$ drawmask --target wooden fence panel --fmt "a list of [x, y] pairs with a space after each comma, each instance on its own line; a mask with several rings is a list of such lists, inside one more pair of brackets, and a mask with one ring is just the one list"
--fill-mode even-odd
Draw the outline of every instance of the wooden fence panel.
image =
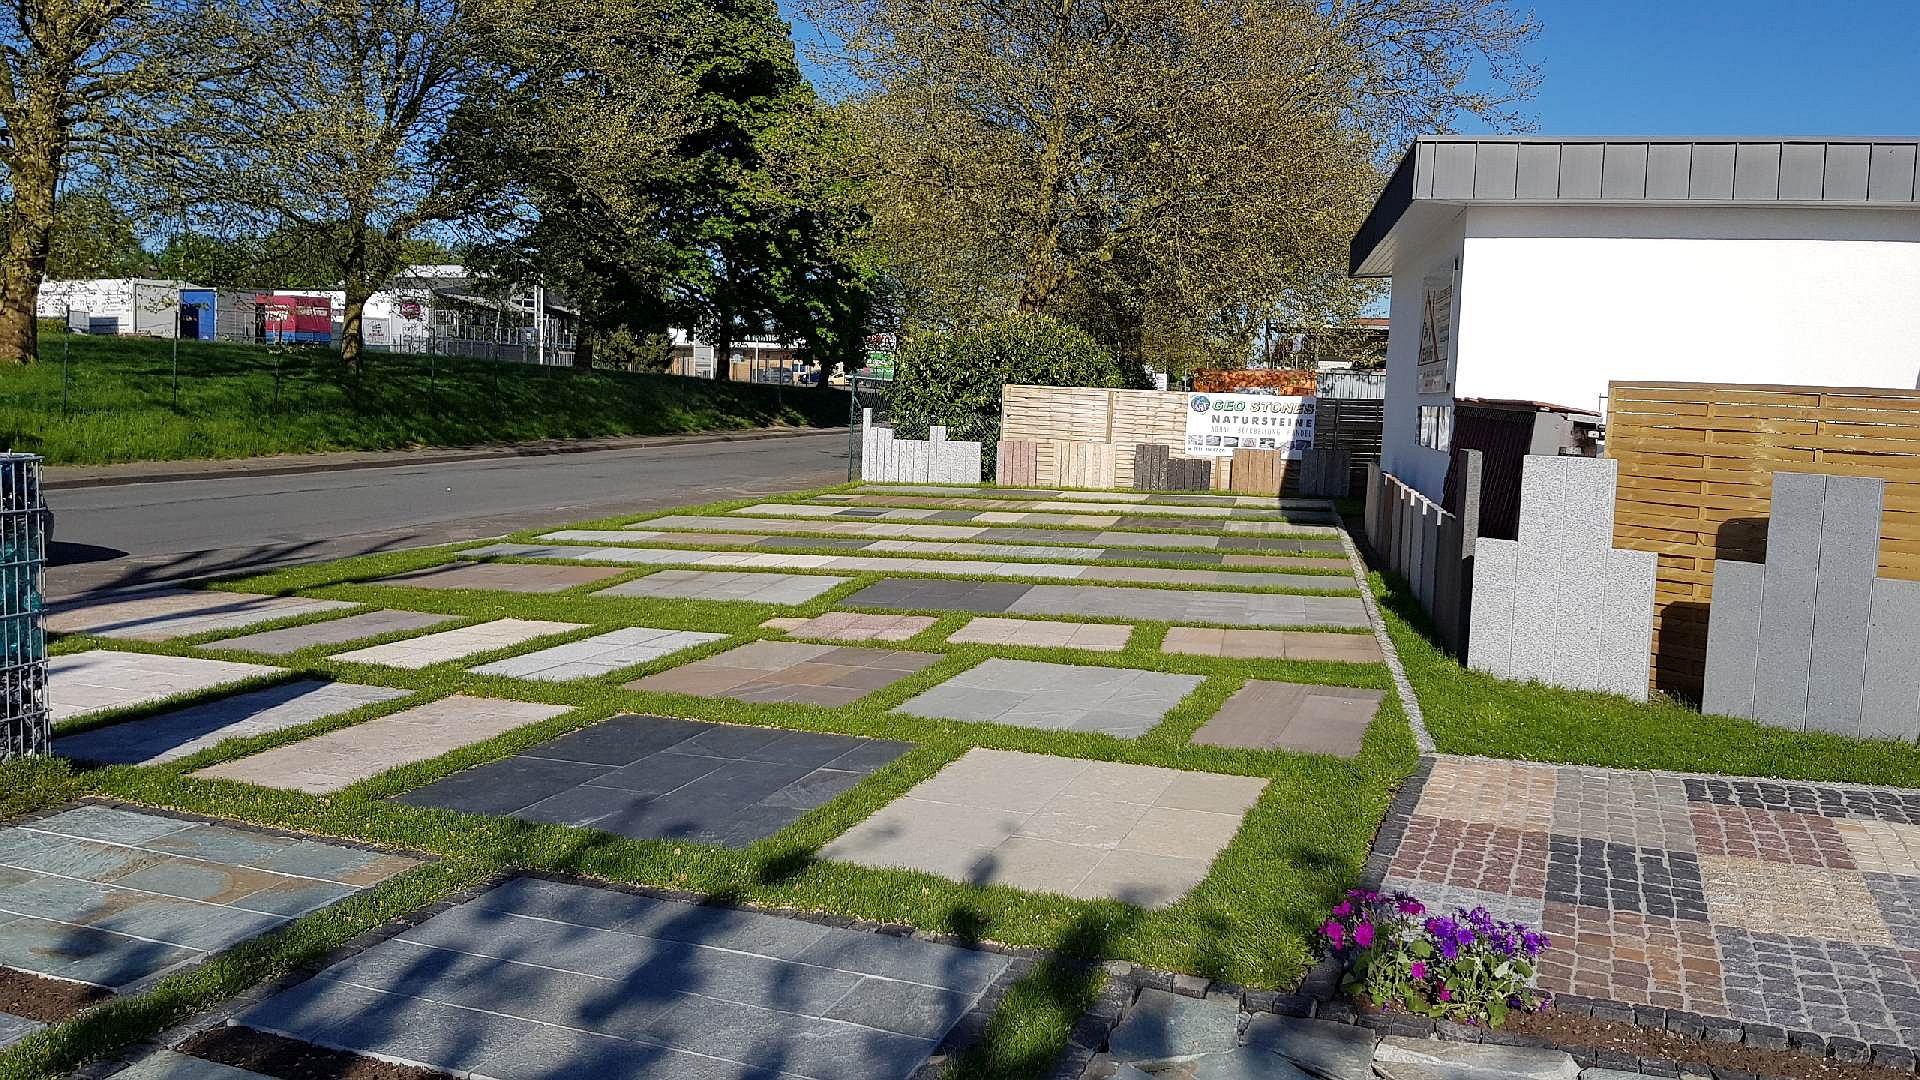
[[1658, 554], [1653, 675], [1654, 688], [1697, 700], [1702, 687], [1713, 566], [1718, 558], [1763, 561], [1773, 471], [1880, 477], [1887, 483], [1878, 572], [1880, 576], [1920, 581], [1920, 390], [1645, 382], [1611, 383], [1606, 452], [1620, 462], [1614, 545]]

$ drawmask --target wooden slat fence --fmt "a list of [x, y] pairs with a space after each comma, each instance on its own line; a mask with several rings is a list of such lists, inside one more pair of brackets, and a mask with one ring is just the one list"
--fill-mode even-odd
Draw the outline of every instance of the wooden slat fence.
[[1658, 554], [1653, 687], [1697, 701], [1702, 688], [1713, 565], [1718, 558], [1763, 561], [1773, 471], [1876, 477], [1887, 481], [1878, 574], [1920, 581], [1920, 390], [1645, 382], [1610, 383], [1607, 454], [1620, 462], [1614, 545]]

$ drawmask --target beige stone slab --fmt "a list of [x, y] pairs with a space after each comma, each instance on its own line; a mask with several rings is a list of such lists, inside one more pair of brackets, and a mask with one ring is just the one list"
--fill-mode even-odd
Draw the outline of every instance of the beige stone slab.
[[325, 795], [402, 765], [423, 761], [569, 711], [567, 706], [455, 695], [349, 727], [201, 770], [192, 775]]
[[126, 708], [156, 702], [176, 695], [200, 692], [252, 678], [276, 674], [285, 669], [262, 665], [200, 658], [99, 650], [55, 656], [48, 661], [49, 715], [54, 722], [111, 709]]
[[481, 590], [526, 593], [551, 593], [603, 581], [627, 571], [616, 567], [561, 565], [541, 565], [521, 563], [462, 563], [428, 568], [376, 580], [370, 584], [432, 589]]
[[358, 606], [346, 601], [215, 591], [163, 590], [115, 599], [85, 600], [51, 605], [43, 620], [47, 632], [65, 634], [89, 634], [103, 637], [155, 642], [222, 630], [234, 630], [269, 621], [294, 618]]
[[513, 647], [539, 638], [585, 629], [583, 624], [506, 618], [336, 654], [332, 659], [358, 663], [368, 663], [408, 669], [419, 669], [484, 653]]
[[1133, 626], [1120, 624], [1095, 624], [989, 617], [980, 617], [972, 620], [948, 638], [949, 643], [1003, 645], [1048, 648], [1069, 648], [1093, 651], [1124, 651], [1133, 630]]
[[1358, 755], [1367, 729], [1385, 694], [1379, 690], [1257, 680], [1248, 680], [1191, 739], [1196, 744], [1248, 749], [1277, 749], [1351, 757]]
[[1246, 629], [1225, 629], [1171, 626], [1162, 645], [1163, 652], [1240, 659], [1274, 659], [1368, 663], [1384, 661], [1377, 643], [1371, 632], [1354, 634]]
[[771, 619], [761, 625], [767, 628], [779, 629], [791, 636], [818, 640], [849, 641], [877, 640], [898, 642], [910, 639], [933, 625], [938, 620], [928, 616], [873, 614], [854, 612], [831, 612], [809, 619]]

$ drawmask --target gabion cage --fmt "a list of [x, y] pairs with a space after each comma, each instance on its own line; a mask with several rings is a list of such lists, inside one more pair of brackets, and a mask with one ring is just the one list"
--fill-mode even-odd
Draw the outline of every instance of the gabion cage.
[[0, 453], [0, 760], [50, 751], [51, 738], [46, 679], [46, 644], [43, 624], [44, 570], [49, 543], [50, 518], [41, 488], [41, 459], [38, 455]]

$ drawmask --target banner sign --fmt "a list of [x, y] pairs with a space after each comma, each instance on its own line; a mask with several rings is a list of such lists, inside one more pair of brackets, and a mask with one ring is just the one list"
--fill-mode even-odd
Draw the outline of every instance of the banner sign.
[[1300, 459], [1313, 444], [1316, 400], [1313, 396], [1275, 396], [1236, 393], [1228, 394], [1189, 393], [1185, 452], [1192, 455], [1230, 457], [1236, 449], [1282, 450], [1289, 459]]
[[1454, 273], [1450, 270], [1430, 274], [1423, 280], [1424, 295], [1417, 367], [1418, 377], [1417, 392], [1421, 394], [1449, 394], [1452, 388], [1452, 331], [1451, 320], [1454, 292]]

